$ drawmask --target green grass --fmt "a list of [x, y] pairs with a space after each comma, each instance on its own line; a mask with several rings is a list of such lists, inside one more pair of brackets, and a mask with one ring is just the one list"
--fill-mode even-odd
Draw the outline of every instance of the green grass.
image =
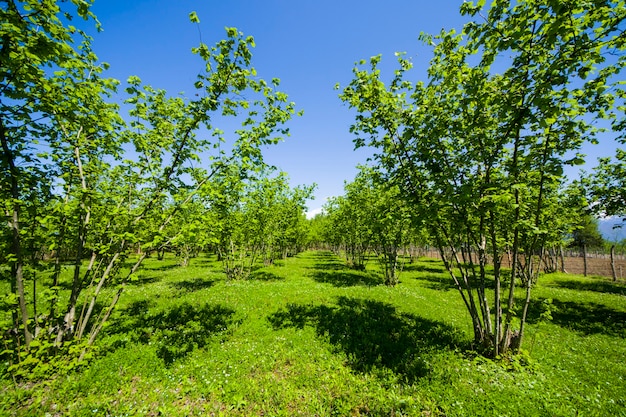
[[[471, 331], [468, 314], [439, 261], [424, 259], [406, 267], [396, 288], [382, 286], [372, 262], [364, 273], [351, 270], [329, 252], [307, 252], [277, 265], [257, 270], [250, 281], [226, 282], [219, 263], [211, 258], [195, 258], [188, 268], [177, 268], [175, 259], [148, 260], [136, 283], [127, 289], [118, 308], [98, 344], [101, 354], [81, 371], [39, 384], [14, 387], [10, 381], [2, 381], [0, 415], [125, 415], [342, 416], [346, 415], [395, 416], [508, 416], [626, 416], [626, 286], [601, 279], [554, 274], [542, 277], [535, 291], [524, 348], [529, 353], [517, 361], [493, 362], [468, 353]], [[551, 309], [552, 321], [541, 320], [540, 312]]]

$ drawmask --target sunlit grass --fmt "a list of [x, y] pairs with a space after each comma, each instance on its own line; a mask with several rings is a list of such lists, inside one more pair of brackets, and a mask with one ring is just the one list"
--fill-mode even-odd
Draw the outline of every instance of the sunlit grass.
[[[366, 271], [352, 271], [330, 252], [306, 252], [277, 266], [258, 269], [248, 281], [226, 281], [215, 258], [196, 258], [188, 268], [178, 268], [175, 259], [148, 260], [136, 283], [130, 285], [98, 344], [101, 355], [80, 372], [39, 385], [15, 388], [4, 382], [1, 414], [52, 415], [266, 415], [289, 416], [367, 415], [378, 416], [423, 415], [457, 416], [478, 415], [625, 415], [626, 369], [626, 298], [623, 285], [604, 280], [556, 274], [542, 277], [535, 291], [524, 347], [528, 354], [515, 361], [491, 362], [468, 352], [471, 333], [470, 320], [459, 296], [439, 262], [425, 258], [405, 267], [396, 288], [385, 287], [372, 261]], [[545, 310], [549, 309], [553, 320], [546, 320]]]

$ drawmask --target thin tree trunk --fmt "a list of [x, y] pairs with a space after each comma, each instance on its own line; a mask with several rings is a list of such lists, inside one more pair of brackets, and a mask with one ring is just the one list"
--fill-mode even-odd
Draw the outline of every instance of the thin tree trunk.
[[502, 335], [502, 324], [501, 287], [501, 257], [498, 248], [497, 239], [497, 235], [495, 227], [496, 222], [494, 213], [491, 209], [489, 212], [489, 230], [491, 241], [494, 272], [494, 300], [495, 340], [495, 354], [496, 356], [500, 354], [500, 346]]
[[[477, 308], [469, 281], [469, 279], [463, 267], [457, 251], [452, 243], [448, 246], [451, 251], [450, 256], [460, 271], [462, 281], [459, 281], [454, 272], [453, 264], [446, 258], [443, 243], [441, 240], [441, 236], [437, 236], [440, 254], [446, 268], [453, 279], [463, 299], [472, 320], [474, 332], [474, 342], [484, 348], [485, 342], [485, 329], [480, 319], [481, 314]], [[446, 234], [445, 230], [441, 230], [445, 237], [447, 242], [452, 242]]]
[[[94, 294], [93, 295], [88, 308], [85, 313], [81, 312], [81, 315], [78, 324], [78, 328], [77, 339], [83, 338], [82, 337], [92, 312], [95, 305], [96, 300], [100, 292], [103, 285], [110, 274], [118, 258], [120, 253], [118, 251], [114, 256], [108, 264], [99, 281]], [[90, 271], [95, 261], [96, 257], [96, 253], [94, 252], [90, 261], [89, 269]], [[121, 246], [124, 247], [124, 241]]]
[[20, 213], [19, 202], [20, 198], [18, 181], [19, 173], [15, 164], [15, 158], [9, 146], [4, 125], [0, 120], [0, 140], [3, 152], [3, 156], [9, 168], [11, 189], [12, 209], [7, 211], [8, 222], [8, 226], [12, 233], [11, 243], [12, 255], [16, 258], [11, 268], [12, 278], [12, 287], [16, 288], [18, 299], [18, 305], [20, 312], [22, 324], [24, 328], [24, 337], [26, 348], [28, 348], [32, 340], [32, 334], [29, 329], [28, 323], [29, 317], [25, 295], [24, 282], [24, 259], [22, 247], [22, 241], [20, 233]]
[[584, 270], [584, 275], [586, 278], [587, 274], [587, 255], [586, 244], [583, 244], [582, 247], [583, 260]]
[[102, 329], [105, 323], [107, 322], [115, 308], [126, 285], [131, 275], [135, 274], [145, 259], [147, 255], [145, 251], [135, 263], [115, 294], [110, 304], [100, 322], [91, 330], [87, 344], [81, 353], [78, 359], [79, 362], [83, 360], [88, 348], [92, 346], [97, 336]]
[[617, 281], [617, 277], [615, 265], [615, 244], [612, 244], [610, 250], [610, 258], [612, 275], [613, 281]]
[[[83, 194], [80, 198], [80, 207], [83, 212], [79, 214], [80, 223], [78, 226], [78, 233], [76, 237], [75, 245], [74, 274], [73, 273], [72, 287], [67, 312], [65, 316], [64, 322], [57, 335], [55, 345], [59, 346], [66, 334], [74, 331], [76, 307], [79, 296], [83, 288], [83, 277], [81, 277], [82, 258], [87, 238], [88, 227], [90, 222], [91, 212], [91, 207], [85, 201], [88, 189], [86, 176], [83, 167], [80, 150], [77, 144], [74, 149], [75, 160], [79, 175], [81, 190]], [[76, 134], [76, 141], [78, 144], [82, 131], [81, 126]], [[65, 136], [70, 137], [69, 133], [64, 129]]]
[[[64, 240], [67, 228], [67, 216], [64, 210], [59, 227], [58, 237], [56, 243], [56, 253], [52, 283], [51, 287], [56, 289], [61, 272], [61, 257], [60, 250], [63, 245], [63, 240]], [[56, 291], [54, 296], [50, 301], [49, 319], [55, 320], [58, 299]], [[71, 176], [66, 187], [66, 193], [64, 201], [64, 204], [68, 204], [70, 195], [71, 183]]]

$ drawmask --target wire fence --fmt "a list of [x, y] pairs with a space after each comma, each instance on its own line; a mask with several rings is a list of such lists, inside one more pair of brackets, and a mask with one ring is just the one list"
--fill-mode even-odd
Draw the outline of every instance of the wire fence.
[[[613, 277], [611, 263], [611, 254], [598, 250], [587, 251], [586, 258], [586, 264], [587, 276]], [[572, 274], [584, 274], [585, 270], [585, 258], [580, 250], [563, 250], [563, 261], [565, 272]], [[626, 254], [622, 253], [614, 253], [614, 259], [616, 278], [623, 281], [626, 276]], [[433, 248], [422, 249], [420, 256], [441, 259], [439, 251]], [[503, 260], [503, 266], [509, 266], [506, 257]], [[560, 267], [560, 258], [559, 260], [559, 269]]]

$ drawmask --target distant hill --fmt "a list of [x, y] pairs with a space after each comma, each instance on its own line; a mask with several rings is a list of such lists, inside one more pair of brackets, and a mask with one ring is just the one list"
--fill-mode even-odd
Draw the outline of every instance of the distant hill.
[[[602, 235], [606, 240], [613, 241], [620, 241], [626, 238], [626, 222], [623, 218], [615, 217], [608, 217], [610, 218], [600, 219], [598, 227]], [[621, 227], [615, 228], [615, 226], [623, 226]]]

